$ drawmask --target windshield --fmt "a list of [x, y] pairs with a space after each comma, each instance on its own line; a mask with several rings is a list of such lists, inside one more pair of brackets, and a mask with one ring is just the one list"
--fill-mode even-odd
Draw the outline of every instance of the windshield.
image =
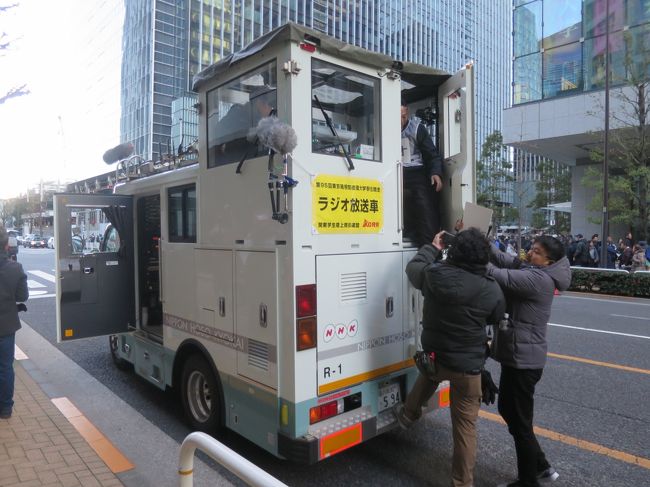
[[[316, 59], [312, 59], [312, 151], [316, 153], [339, 155], [343, 154], [343, 146], [353, 158], [379, 161], [381, 157], [380, 146], [380, 133], [379, 79]], [[327, 116], [331, 119], [336, 136], [326, 122]], [[326, 118], [320, 106], [325, 110]]]

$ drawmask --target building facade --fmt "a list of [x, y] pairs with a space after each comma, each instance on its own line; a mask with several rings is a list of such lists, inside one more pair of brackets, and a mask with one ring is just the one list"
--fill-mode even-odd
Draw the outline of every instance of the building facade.
[[[603, 146], [604, 119], [605, 55], [609, 52], [611, 127], [614, 131], [624, 126], [629, 113], [624, 98], [630, 80], [640, 75], [649, 78], [648, 63], [650, 56], [650, 0], [513, 0], [513, 106], [504, 112], [504, 143], [561, 162], [571, 167], [572, 187], [571, 228], [574, 233], [591, 234], [600, 232], [599, 213], [588, 209], [595, 191], [582, 183], [588, 168], [593, 166], [592, 151]], [[615, 227], [610, 233], [617, 235], [624, 229]]]
[[193, 75], [225, 56], [240, 49], [257, 37], [288, 21], [300, 23], [352, 44], [389, 55], [399, 60], [419, 63], [454, 72], [472, 60], [476, 67], [476, 137], [478, 151], [486, 135], [501, 129], [502, 113], [508, 102], [511, 11], [509, 0], [485, 1], [477, 0], [158, 0], [126, 0], [123, 44], [121, 141], [134, 143], [137, 153], [156, 159], [161, 151], [174, 150], [196, 138], [196, 127], [188, 110], [192, 96], [190, 88]]

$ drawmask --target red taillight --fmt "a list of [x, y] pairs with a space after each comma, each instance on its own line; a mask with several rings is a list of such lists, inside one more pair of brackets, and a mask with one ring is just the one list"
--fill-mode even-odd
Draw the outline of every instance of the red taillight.
[[[339, 412], [343, 412], [342, 401], [337, 400], [317, 406], [310, 408], [310, 424], [313, 424], [319, 422], [337, 415]], [[339, 401], [341, 403], [339, 406]]]
[[306, 285], [296, 286], [296, 312], [297, 318], [302, 318], [316, 315], [316, 287], [315, 283], [310, 285]]
[[299, 45], [300, 48], [308, 52], [312, 53], [316, 51], [316, 45], [313, 44], [309, 42], [301, 42]]

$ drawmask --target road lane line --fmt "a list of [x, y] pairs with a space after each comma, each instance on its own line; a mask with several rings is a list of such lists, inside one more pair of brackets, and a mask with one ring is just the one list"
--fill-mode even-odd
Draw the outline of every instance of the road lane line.
[[579, 362], [621, 370], [632, 372], [640, 373], [650, 375], [650, 370], [636, 368], [627, 366], [604, 362], [602, 362], [584, 358], [571, 356], [552, 353], [548, 351], [547, 356], [560, 359]]
[[650, 307], [650, 304], [631, 301], [637, 299], [644, 299], [624, 296], [611, 296], [608, 298], [595, 298], [591, 297], [562, 294], [561, 296], [556, 296], [556, 300], [558, 297], [560, 300], [567, 299], [587, 300], [611, 303], [613, 301], [623, 302], [627, 305], [633, 305]]
[[40, 288], [44, 288], [47, 286], [37, 281], [28, 279], [27, 281], [28, 287], [29, 289]]
[[624, 336], [629, 337], [646, 339], [650, 339], [650, 336], [637, 335], [633, 334], [628, 334], [624, 333], [605, 330], [593, 329], [588, 328], [565, 325], [553, 323], [548, 323], [549, 326], [553, 326], [558, 327], [573, 329], [585, 331], [589, 331], [599, 333], [610, 334]]
[[24, 360], [28, 359], [28, 356], [17, 346], [19, 345], [15, 345], [15, 347], [14, 356], [15, 360]]
[[634, 319], [638, 319], [650, 321], [650, 318], [645, 317], [641, 317], [628, 315], [614, 314], [610, 314], [610, 316], [617, 317], [621, 317]]
[[53, 283], [56, 282], [55, 276], [51, 274], [38, 270], [29, 270], [26, 272], [28, 272], [36, 276], [51, 282]]
[[[534, 434], [588, 451], [610, 457], [623, 462], [639, 466], [643, 468], [650, 469], [650, 459], [630, 454], [622, 451], [611, 449], [601, 445], [574, 437], [555, 432], [545, 428], [534, 426]], [[491, 413], [483, 410], [479, 410], [479, 416], [485, 419], [496, 422], [501, 424], [505, 424], [504, 420], [497, 414]]]

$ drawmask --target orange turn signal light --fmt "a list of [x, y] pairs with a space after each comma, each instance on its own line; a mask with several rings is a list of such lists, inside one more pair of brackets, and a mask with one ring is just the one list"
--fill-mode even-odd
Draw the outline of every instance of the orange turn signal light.
[[297, 339], [296, 341], [297, 351], [305, 350], [317, 347], [317, 321], [315, 317], [298, 319], [296, 323]]

